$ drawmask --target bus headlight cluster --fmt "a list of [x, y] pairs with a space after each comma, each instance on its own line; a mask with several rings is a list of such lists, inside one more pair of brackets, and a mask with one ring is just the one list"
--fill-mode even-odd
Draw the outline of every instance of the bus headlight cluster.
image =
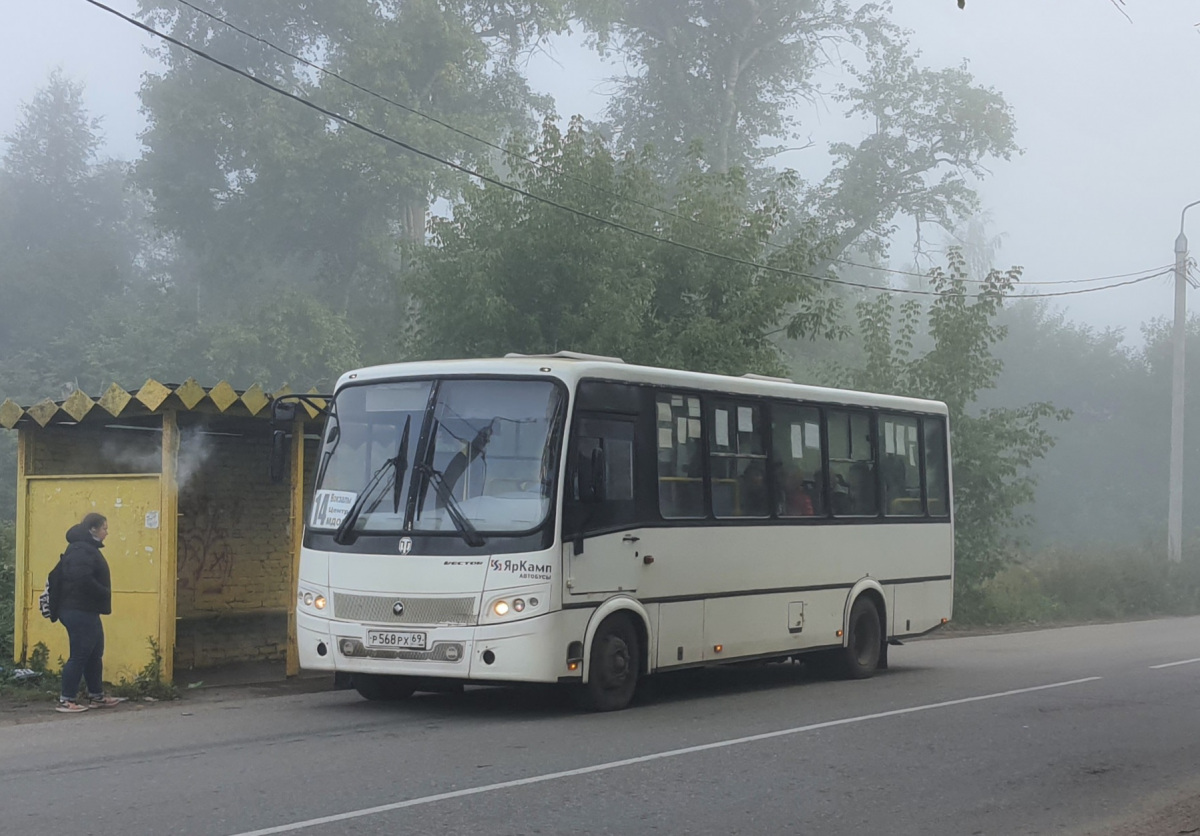
[[299, 593], [299, 600], [304, 606], [314, 608], [318, 610], [324, 610], [327, 605], [327, 599], [319, 593], [307, 590], [301, 590]]
[[495, 601], [491, 606], [491, 610], [494, 615], [499, 617], [503, 617], [513, 613], [519, 614], [524, 612], [528, 608], [536, 608], [539, 600], [535, 597], [530, 597], [527, 601], [525, 598], [517, 597], [510, 600], [504, 599]]

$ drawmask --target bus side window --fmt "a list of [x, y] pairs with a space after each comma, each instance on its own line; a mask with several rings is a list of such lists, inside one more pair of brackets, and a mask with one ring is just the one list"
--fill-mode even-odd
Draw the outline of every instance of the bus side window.
[[564, 499], [564, 533], [568, 538], [594, 531], [599, 531], [629, 524], [636, 520], [634, 496], [634, 425], [632, 420], [581, 417], [576, 423], [568, 455], [567, 486]]
[[829, 487], [834, 516], [877, 516], [879, 507], [875, 471], [875, 447], [872, 429], [873, 422], [870, 413], [832, 410], [828, 413], [829, 458]]
[[768, 517], [771, 509], [766, 468], [765, 425], [760, 404], [722, 400], [713, 402], [709, 415], [709, 456], [713, 511], [717, 518], [746, 517]]
[[776, 511], [781, 518], [824, 516], [823, 492], [819, 483], [821, 463], [820, 413], [817, 408], [776, 403], [772, 405], [772, 470], [775, 476], [776, 496]]
[[924, 516], [921, 493], [918, 426], [918, 418], [884, 413], [879, 416], [878, 433], [881, 437], [880, 468], [883, 486], [883, 505], [885, 516]]
[[936, 417], [924, 417], [922, 421], [924, 430], [925, 468], [925, 488], [929, 515], [935, 517], [947, 517], [949, 513], [949, 494], [948, 487], [946, 431], [943, 419]]
[[663, 519], [701, 518], [705, 516], [701, 438], [701, 404], [698, 396], [663, 392], [656, 395], [656, 434], [659, 510]]

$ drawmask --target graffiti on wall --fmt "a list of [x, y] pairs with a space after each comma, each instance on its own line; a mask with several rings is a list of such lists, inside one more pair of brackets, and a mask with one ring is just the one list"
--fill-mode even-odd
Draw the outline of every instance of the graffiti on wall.
[[233, 574], [235, 556], [231, 534], [240, 526], [242, 511], [239, 503], [205, 493], [188, 495], [185, 499], [181, 498], [181, 517], [179, 530], [178, 570], [180, 590], [198, 588], [203, 581], [219, 590]]

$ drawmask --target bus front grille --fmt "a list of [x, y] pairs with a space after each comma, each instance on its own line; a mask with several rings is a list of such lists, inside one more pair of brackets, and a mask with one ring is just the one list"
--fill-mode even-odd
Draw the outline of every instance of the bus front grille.
[[432, 598], [397, 595], [391, 596], [365, 595], [335, 592], [333, 596], [333, 617], [344, 620], [384, 624], [436, 624], [473, 625], [477, 624], [476, 599], [472, 597], [452, 598]]

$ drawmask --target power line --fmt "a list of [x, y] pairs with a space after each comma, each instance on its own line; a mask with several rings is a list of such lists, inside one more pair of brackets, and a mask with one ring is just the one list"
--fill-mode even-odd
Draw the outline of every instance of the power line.
[[[1172, 264], [1162, 265], [1128, 273], [1080, 279], [1045, 281], [1021, 281], [1022, 286], [1068, 285], [1100, 282], [1139, 276], [1150, 272], [1173, 268]], [[928, 278], [928, 274], [862, 263], [840, 258], [833, 258], [835, 262], [864, 269], [920, 278]], [[970, 283], [976, 283], [982, 280], [963, 279]], [[1155, 276], [1145, 276], [1150, 279]]]
[[[97, 0], [84, 1], [146, 32], [316, 112], [422, 157], [484, 182], [569, 213], [652, 241], [742, 266], [797, 278], [873, 291], [925, 296], [941, 296], [938, 292], [904, 288], [879, 287], [863, 283], [805, 273], [736, 257], [658, 236], [566, 205], [441, 157], [377, 130], [255, 76], [249, 72], [219, 59], [196, 47], [160, 31]], [[1136, 283], [1157, 277], [1153, 275], [1121, 283], [1066, 292], [1023, 295], [1024, 299], [1071, 295], [1101, 291]]]
[[[259, 35], [245, 29], [223, 17], [188, 0], [175, 0], [176, 3], [192, 10], [303, 65], [365, 94], [444, 128], [456, 134], [543, 170], [550, 171], [608, 196], [661, 214], [665, 216], [695, 224], [703, 228], [716, 231], [722, 231], [700, 220], [619, 193], [581, 177], [556, 170], [552, 167], [512, 149], [473, 134], [441, 119], [360, 84], [329, 68], [305, 58]], [[1023, 281], [1022, 286], [1050, 286], [1092, 283], [1128, 278], [1164, 268], [1170, 264], [1129, 273], [1072, 280], [1042, 281]], [[927, 274], [876, 265], [864, 264], [836, 256], [829, 261], [854, 267], [910, 277], [927, 278]], [[763, 245], [785, 251], [785, 246], [766, 241]], [[962, 279], [969, 284], [983, 284], [987, 280]]]

